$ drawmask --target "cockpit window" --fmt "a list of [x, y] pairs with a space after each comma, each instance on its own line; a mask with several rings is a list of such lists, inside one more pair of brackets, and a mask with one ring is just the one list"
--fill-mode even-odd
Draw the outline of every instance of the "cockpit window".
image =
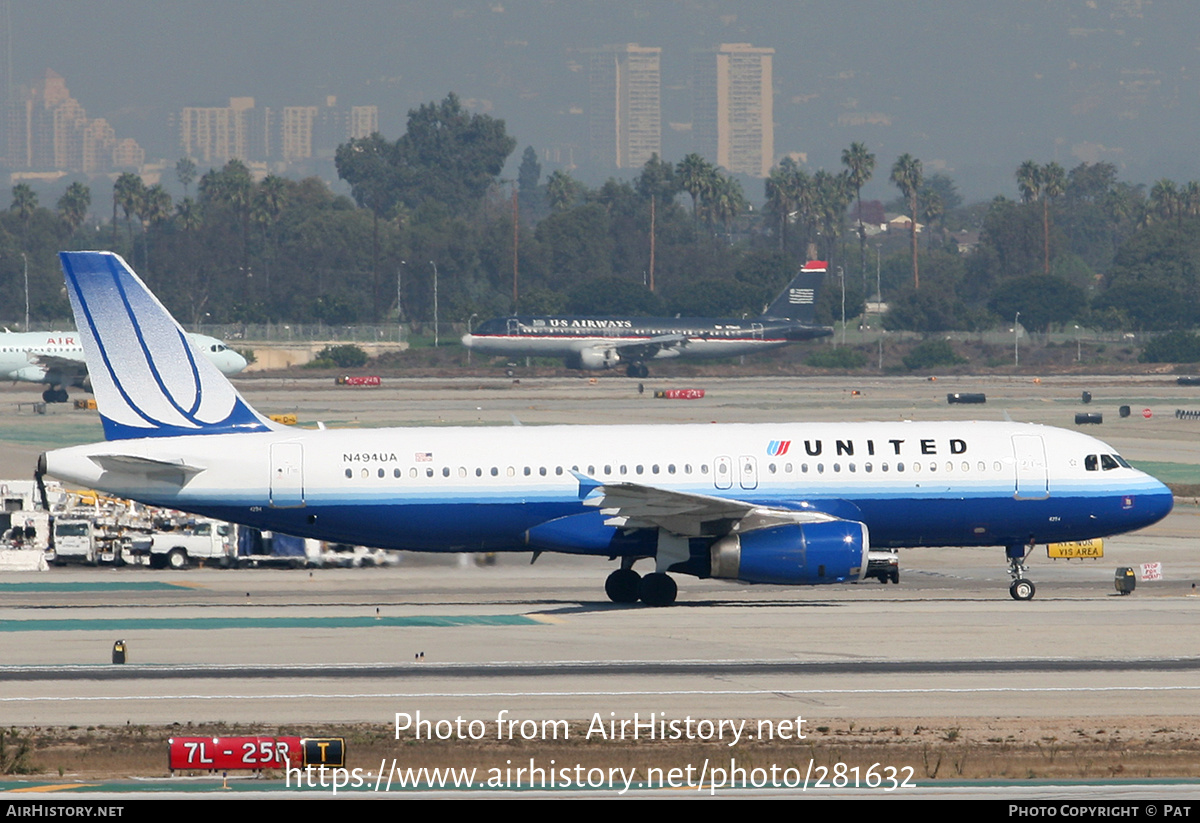
[[1124, 459], [1120, 455], [1114, 454], [1112, 456], [1121, 467], [1126, 468], [1132, 468], [1132, 466]]
[[1119, 465], [1114, 457], [1108, 454], [1100, 455], [1101, 459], [1101, 464], [1104, 471], [1119, 468]]
[[1085, 456], [1085, 469], [1088, 471], [1098, 471], [1098, 456], [1093, 454]]

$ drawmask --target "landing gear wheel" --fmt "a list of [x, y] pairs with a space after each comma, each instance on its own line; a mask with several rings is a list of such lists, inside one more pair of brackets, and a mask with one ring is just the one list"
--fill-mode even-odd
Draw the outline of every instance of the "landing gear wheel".
[[170, 568], [176, 570], [186, 569], [188, 565], [188, 558], [186, 553], [181, 549], [174, 549], [167, 555], [167, 562]]
[[610, 574], [606, 580], [605, 591], [610, 600], [615, 603], [634, 603], [638, 601], [641, 579], [641, 575], [631, 569], [617, 569]]
[[641, 601], [649, 606], [666, 606], [674, 603], [677, 595], [677, 584], [668, 574], [655, 572], [645, 576], [640, 580], [639, 592]]
[[638, 372], [636, 376], [639, 378], [647, 378], [649, 375], [649, 370], [647, 366], [643, 364], [639, 364], [637, 370]]
[[1014, 600], [1023, 601], [1031, 600], [1034, 596], [1036, 589], [1033, 582], [1024, 578], [1016, 578], [1010, 586], [1010, 594]]

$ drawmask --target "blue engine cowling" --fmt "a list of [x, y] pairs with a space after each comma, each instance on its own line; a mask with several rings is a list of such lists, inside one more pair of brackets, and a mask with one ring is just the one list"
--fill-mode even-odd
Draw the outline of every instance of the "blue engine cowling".
[[866, 569], [869, 543], [868, 531], [864, 523], [850, 520], [835, 520], [824, 522], [783, 524], [742, 533], [732, 533], [714, 542], [710, 548], [711, 576], [715, 578], [734, 579], [748, 582], [793, 585], [852, 582], [861, 580]]

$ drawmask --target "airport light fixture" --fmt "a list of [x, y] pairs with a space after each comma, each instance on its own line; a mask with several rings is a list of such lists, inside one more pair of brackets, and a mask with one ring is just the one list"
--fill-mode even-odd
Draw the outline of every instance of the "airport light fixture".
[[1019, 322], [1020, 312], [1018, 311], [1015, 316], [1014, 323], [1014, 363], [1015, 367], [1019, 367]]

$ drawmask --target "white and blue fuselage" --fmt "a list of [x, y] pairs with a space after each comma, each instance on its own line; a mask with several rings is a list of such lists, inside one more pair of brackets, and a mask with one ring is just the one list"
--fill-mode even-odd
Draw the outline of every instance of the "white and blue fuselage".
[[[596, 485], [628, 483], [788, 510], [814, 511], [867, 524], [873, 546], [989, 546], [1087, 539], [1136, 529], [1159, 520], [1172, 508], [1172, 493], [1157, 480], [1122, 463], [1112, 448], [1081, 433], [1030, 424], [978, 422], [908, 423], [793, 424], [389, 429], [369, 431], [287, 431], [118, 441], [49, 453], [48, 472], [63, 479], [152, 503], [293, 534], [388, 548], [428, 551], [530, 550], [526, 532], [544, 522], [589, 511], [586, 495]], [[106, 471], [93, 459], [106, 451], [122, 455], [173, 455], [196, 472], [184, 486], [175, 479]], [[610, 546], [597, 546], [596, 554], [611, 555]]]

